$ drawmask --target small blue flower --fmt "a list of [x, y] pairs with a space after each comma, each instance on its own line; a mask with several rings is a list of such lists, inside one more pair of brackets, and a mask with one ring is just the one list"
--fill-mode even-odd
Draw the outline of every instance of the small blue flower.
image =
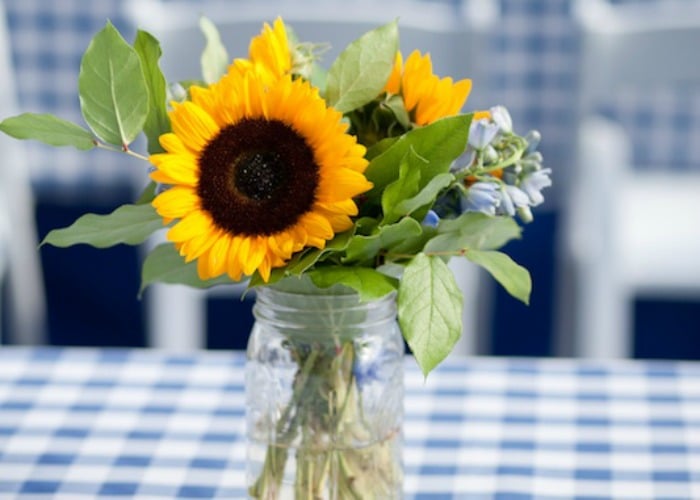
[[436, 212], [432, 210], [429, 210], [424, 219], [422, 223], [424, 225], [432, 227], [437, 227], [438, 223], [440, 222], [440, 218]]
[[529, 199], [526, 193], [517, 187], [512, 185], [504, 185], [498, 192], [500, 196], [500, 207], [502, 211], [510, 216], [514, 216], [518, 207], [526, 207], [529, 203]]
[[550, 168], [537, 170], [525, 175], [521, 180], [520, 185], [520, 189], [527, 194], [531, 206], [536, 206], [544, 202], [544, 198], [540, 191], [543, 189], [552, 185], [549, 175], [552, 173]]
[[505, 107], [501, 106], [495, 106], [490, 109], [491, 116], [496, 125], [505, 133], [512, 133], [512, 120], [510, 115], [508, 111]]
[[468, 188], [463, 200], [462, 207], [463, 211], [470, 211], [481, 212], [490, 215], [494, 215], [500, 199], [498, 192], [498, 184], [491, 182], [476, 182]]
[[486, 119], [481, 119], [471, 123], [468, 142], [470, 146], [477, 150], [481, 150], [493, 141], [499, 131], [499, 127], [497, 124], [493, 123]]
[[541, 135], [539, 131], [535, 130], [530, 130], [524, 138], [528, 142], [528, 146], [526, 150], [526, 154], [529, 154], [535, 152], [541, 140]]

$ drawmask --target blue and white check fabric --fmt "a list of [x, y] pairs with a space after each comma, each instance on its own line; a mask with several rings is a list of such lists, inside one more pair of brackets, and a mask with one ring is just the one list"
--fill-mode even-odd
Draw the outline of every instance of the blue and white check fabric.
[[[700, 499], [700, 363], [620, 361], [598, 362], [564, 360], [481, 358], [448, 360], [425, 381], [411, 358], [407, 358], [404, 432], [405, 498], [426, 500], [469, 499], [527, 500], [532, 499]], [[0, 348], [0, 498], [6, 499], [179, 498], [245, 498], [244, 473], [245, 455], [243, 373], [243, 353], [205, 352], [180, 356], [142, 350], [48, 349]]]

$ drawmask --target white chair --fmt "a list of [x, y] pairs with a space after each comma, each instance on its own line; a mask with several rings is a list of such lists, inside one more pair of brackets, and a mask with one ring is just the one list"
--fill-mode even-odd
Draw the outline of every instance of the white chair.
[[[581, 67], [578, 140], [575, 172], [568, 185], [569, 201], [562, 227], [562, 269], [573, 271], [573, 281], [561, 284], [560, 334], [566, 333], [567, 319], [571, 319], [573, 354], [590, 357], [629, 357], [633, 351], [633, 299], [642, 294], [663, 297], [691, 294], [700, 297], [700, 171], [680, 172], [670, 164], [642, 171], [634, 167], [629, 131], [595, 113], [596, 106], [619, 91], [679, 85], [700, 89], [700, 65], [697, 58], [700, 45], [700, 3], [669, 1], [614, 5], [602, 0], [579, 0], [574, 3], [574, 15], [581, 28]], [[566, 303], [566, 291], [573, 292], [573, 301]]]
[[[165, 2], [151, 1], [131, 1], [128, 10], [135, 26], [151, 31], [160, 41], [163, 49], [161, 68], [170, 82], [200, 74], [199, 57], [205, 43], [198, 25], [200, 14], [204, 14], [216, 24], [231, 56], [245, 57], [250, 38], [260, 32], [262, 21], [271, 21], [279, 14], [293, 27], [301, 40], [312, 42], [329, 42], [331, 47], [322, 59], [329, 65], [346, 45], [363, 33], [398, 17], [402, 50], [406, 54], [414, 49], [432, 53], [436, 74], [458, 78], [470, 77], [480, 82], [476, 55], [497, 15], [495, 0], [473, 0], [458, 6], [409, 0], [384, 2], [354, 1], [305, 2], [299, 1], [231, 2], [213, 1], [196, 3], [173, 1]], [[204, 299], [210, 293], [240, 295], [241, 287], [225, 287], [203, 292], [182, 286], [154, 285], [148, 293], [148, 309], [150, 344], [156, 347], [183, 350], [203, 347], [205, 319]], [[452, 267], [465, 296], [464, 335], [456, 351], [462, 354], [474, 353], [479, 324], [477, 287], [480, 274], [476, 266], [453, 259]], [[474, 98], [469, 104], [474, 107]]]
[[[0, 134], [0, 210], [0, 283], [8, 282], [8, 298], [9, 312], [7, 316], [8, 332], [5, 336], [5, 342], [15, 344], [41, 344], [46, 342], [46, 309], [43, 276], [40, 263], [35, 219], [33, 194], [30, 186], [29, 167], [23, 145], [20, 141]], [[4, 4], [0, 1], [0, 95], [0, 120], [18, 113], [16, 90]]]

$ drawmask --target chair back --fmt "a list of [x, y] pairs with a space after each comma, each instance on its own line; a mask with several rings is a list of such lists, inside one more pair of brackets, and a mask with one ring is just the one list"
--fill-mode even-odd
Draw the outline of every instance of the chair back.
[[666, 158], [662, 170], [641, 170], [635, 163], [633, 131], [621, 123], [602, 118], [601, 105], [619, 105], [621, 97], [643, 92], [652, 97], [659, 89], [681, 93], [700, 90], [700, 66], [697, 62], [700, 45], [700, 3], [675, 0], [618, 4], [603, 0], [575, 0], [572, 11], [581, 31], [581, 68], [579, 87], [575, 170], [568, 182], [568, 202], [563, 215], [558, 319], [559, 338], [573, 340], [573, 353], [586, 356], [623, 357], [632, 355], [634, 340], [634, 299], [641, 294], [672, 297], [700, 291], [700, 264], [696, 257], [700, 252], [700, 172], [674, 167], [673, 158]]
[[648, 88], [663, 86], [700, 87], [700, 66], [697, 62], [700, 45], [700, 3], [677, 0], [642, 2], [614, 5], [604, 0], [576, 0], [572, 9], [581, 29], [581, 55], [580, 106], [583, 113], [591, 111], [600, 101], [610, 97], [611, 91], [627, 87]]
[[[38, 247], [33, 194], [30, 183], [29, 166], [23, 143], [5, 135], [0, 134], [0, 227], [0, 282], [8, 282], [8, 315], [6, 323], [9, 327], [4, 340], [9, 343], [26, 344], [41, 344], [46, 342], [46, 309], [44, 289]], [[0, 0], [0, 90], [0, 120], [18, 113], [18, 108], [10, 39], [4, 3]]]

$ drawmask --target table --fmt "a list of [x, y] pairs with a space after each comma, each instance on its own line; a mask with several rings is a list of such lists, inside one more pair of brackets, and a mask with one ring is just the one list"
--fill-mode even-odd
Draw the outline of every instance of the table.
[[[405, 491], [408, 499], [643, 499], [700, 499], [700, 363], [619, 361], [586, 361], [561, 359], [451, 358], [424, 381], [412, 358], [406, 358]], [[0, 499], [175, 498], [244, 498], [244, 436], [243, 353], [206, 351], [180, 355], [143, 349], [45, 348], [0, 348]]]

